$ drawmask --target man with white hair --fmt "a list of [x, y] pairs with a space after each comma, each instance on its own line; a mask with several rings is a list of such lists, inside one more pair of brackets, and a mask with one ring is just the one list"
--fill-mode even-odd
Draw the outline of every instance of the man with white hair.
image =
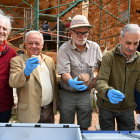
[[139, 44], [140, 37], [139, 26], [136, 24], [126, 24], [122, 29], [119, 41], [121, 43], [120, 44], [116, 46], [116, 47], [109, 51], [103, 56], [98, 78], [95, 84], [95, 87], [98, 92], [97, 97], [97, 104], [99, 108], [99, 121], [101, 130], [115, 130], [115, 118], [117, 122], [117, 128], [119, 131], [126, 130], [135, 130], [134, 109], [136, 108], [136, 104], [134, 98], [134, 88], [139, 91], [140, 91], [140, 53], [135, 51], [137, 48]]
[[53, 59], [48, 56], [41, 54], [41, 51], [43, 47], [43, 37], [41, 33], [37, 31], [30, 31], [26, 34], [25, 39], [25, 46], [27, 51], [28, 52], [12, 59], [11, 58], [10, 64], [11, 68], [10, 69], [10, 75], [9, 82], [10, 86], [17, 89], [18, 102], [17, 107], [17, 116], [18, 120], [22, 123], [54, 123], [54, 113], [55, 115], [57, 110], [58, 96], [58, 91], [56, 78], [55, 67], [53, 60]]
[[[78, 15], [73, 18], [71, 22], [70, 31], [72, 38], [73, 39], [63, 44], [59, 50], [58, 54], [57, 63], [57, 70], [59, 75], [61, 75], [61, 88], [59, 109], [60, 115], [60, 123], [65, 123], [74, 124], [75, 112], [77, 113], [77, 120], [81, 130], [87, 130], [91, 125], [93, 107], [92, 102], [93, 104], [93, 94], [91, 91], [92, 88], [94, 88], [94, 84], [97, 77], [94, 77], [94, 70], [98, 63], [99, 67], [100, 66], [102, 55], [100, 48], [98, 44], [92, 41], [87, 40], [87, 39], [89, 35], [89, 29], [93, 28], [95, 26], [90, 25], [86, 17], [82, 15]], [[82, 82], [84, 81], [78, 81], [77, 79], [80, 74], [88, 74], [90, 78], [89, 79], [89, 83], [87, 86]]]
[[11, 116], [11, 111], [14, 104], [13, 99], [13, 89], [9, 86], [9, 82], [10, 64], [10, 59], [16, 56], [16, 54], [15, 50], [7, 45], [6, 41], [9, 34], [11, 30], [11, 22], [10, 17], [9, 17], [0, 12], [0, 123], [5, 123], [9, 122], [9, 120]]

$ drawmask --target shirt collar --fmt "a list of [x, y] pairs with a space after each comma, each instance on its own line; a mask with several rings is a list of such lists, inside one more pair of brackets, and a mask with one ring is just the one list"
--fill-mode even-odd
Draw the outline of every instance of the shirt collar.
[[134, 61], [135, 57], [135, 53], [134, 53], [131, 55], [129, 61], [123, 52], [121, 47], [121, 43], [119, 46], [120, 54], [123, 55], [126, 60], [126, 63], [130, 63], [130, 62]]
[[[40, 54], [42, 58], [42, 60], [46, 60], [44, 59], [48, 56], [42, 54], [41, 52]], [[30, 57], [31, 58], [28, 54], [26, 50], [25, 57], [26, 55], [26, 59], [27, 61]]]
[[45, 59], [47, 56], [42, 54], [41, 52], [40, 56], [41, 55], [43, 61], [45, 61]]
[[[72, 39], [69, 43], [71, 44], [69, 44], [71, 49], [77, 49], [77, 48], [73, 40]], [[86, 48], [89, 49], [90, 49], [90, 46], [88, 40], [86, 42]]]

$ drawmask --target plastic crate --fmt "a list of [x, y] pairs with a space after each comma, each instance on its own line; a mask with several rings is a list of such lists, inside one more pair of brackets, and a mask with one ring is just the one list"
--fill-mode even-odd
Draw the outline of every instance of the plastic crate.
[[140, 131], [131, 131], [129, 135], [130, 136], [134, 136], [132, 137], [136, 138], [140, 140]]
[[0, 123], [0, 140], [82, 140], [80, 129], [78, 125], [74, 124], [41, 124], [23, 123], [10, 123], [4, 124], [6, 123]]
[[81, 131], [82, 133], [82, 140], [138, 140], [138, 139], [134, 137], [129, 135], [129, 131]]

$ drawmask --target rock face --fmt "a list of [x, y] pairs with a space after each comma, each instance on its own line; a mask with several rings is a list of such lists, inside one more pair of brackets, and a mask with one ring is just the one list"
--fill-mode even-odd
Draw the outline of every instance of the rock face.
[[[119, 35], [122, 28], [125, 24], [121, 24], [121, 22], [115, 18], [116, 17], [117, 17], [120, 19], [122, 15], [122, 12], [128, 10], [129, 2], [129, 0], [125, 1], [123, 0], [111, 0], [113, 1], [107, 0], [101, 0], [103, 1], [103, 5], [105, 5], [103, 8], [109, 12], [107, 15], [107, 12], [103, 10], [102, 9], [101, 25], [100, 22], [100, 16], [101, 10], [99, 6], [101, 6], [101, 1], [93, 0], [91, 1], [96, 2], [97, 5], [93, 4], [94, 3], [89, 2], [89, 8], [88, 17], [89, 23], [95, 26], [95, 28], [90, 30], [90, 34], [88, 39], [97, 42], [99, 45], [99, 42], [102, 50], [103, 50], [106, 44], [107, 47], [108, 45], [108, 49], [112, 49], [118, 42], [119, 44]], [[140, 25], [140, 0], [131, 0], [130, 11], [130, 16], [129, 23], [136, 23], [136, 24]], [[67, 21], [67, 17], [72, 17], [78, 14], [82, 14], [82, 10], [81, 12], [82, 7], [82, 3], [81, 3], [74, 8], [74, 9], [69, 12], [63, 17], [61, 19], [64, 24], [65, 24], [69, 21]], [[45, 9], [51, 7], [57, 6], [58, 2], [59, 1], [53, 0], [39, 0], [39, 6], [40, 10]], [[0, 4], [1, 3], [5, 5], [13, 6], [18, 4], [21, 3], [21, 0], [11, 1], [1, 0]], [[61, 5], [75, 1], [76, 0], [60, 0], [60, 5]], [[53, 15], [57, 14], [57, 8], [52, 10], [46, 11], [43, 12], [45, 13], [50, 13]], [[16, 22], [16, 18], [15, 21], [13, 25], [11, 26], [15, 26], [16, 24], [17, 28], [22, 24], [18, 22]], [[61, 6], [59, 11], [65, 10], [68, 6], [69, 5], [65, 6]], [[32, 4], [34, 7], [34, 0], [32, 0], [28, 2], [28, 4]], [[54, 23], [50, 23], [51, 28], [56, 24]], [[24, 4], [20, 6], [30, 7], [25, 4]], [[102, 32], [99, 34], [100, 29]], [[120, 1], [121, 4], [118, 3], [118, 1]], [[116, 24], [120, 24], [118, 25], [116, 27]], [[110, 15], [109, 13], [113, 14], [112, 15]], [[113, 15], [115, 16], [114, 18], [113, 16], [112, 16]], [[99, 40], [100, 37], [100, 42]], [[102, 39], [105, 38], [107, 39]]]
[[[102, 44], [105, 44], [105, 42], [109, 49], [115, 48], [116, 42], [119, 43], [119, 35], [116, 34], [119, 34], [122, 28], [125, 24], [120, 24], [121, 22], [119, 21], [111, 15], [106, 13], [103, 9], [102, 11], [101, 26], [101, 30], [102, 32], [100, 37], [101, 39], [106, 38], [108, 39], [100, 40], [100, 45], [101, 47], [105, 47], [106, 46]], [[100, 21], [100, 8], [94, 4], [93, 5], [90, 1], [89, 3], [89, 10], [88, 17], [89, 23], [95, 26], [95, 28], [90, 30], [90, 34], [88, 39], [92, 40], [98, 43], [99, 43], [99, 39]], [[113, 0], [110, 2], [109, 2], [110, 0], [101, 0], [103, 1], [103, 5], [107, 5], [105, 6], [103, 7], [106, 11], [108, 6], [108, 13], [109, 12], [115, 16], [121, 18], [121, 14], [119, 15], [118, 16], [118, 12], [121, 13], [127, 10], [128, 10], [129, 0], [122, 2], [125, 0], [120, 0], [120, 4], [118, 9], [118, 0]], [[139, 25], [140, 27], [140, 1], [138, 0], [131, 0], [130, 13], [130, 19], [129, 23], [135, 23]], [[75, 8], [74, 9], [74, 13], [71, 11], [65, 15], [62, 19], [63, 22], [66, 22], [67, 17], [71, 16], [75, 16], [77, 14], [81, 14], [81, 11], [78, 11], [82, 9], [82, 4], [80, 4]], [[60, 0], [60, 4], [73, 2], [71, 1], [73, 0]], [[68, 7], [66, 6], [60, 8], [60, 11], [65, 9]], [[101, 1], [98, 1], [96, 4], [100, 6], [101, 6]], [[91, 1], [95, 2], [98, 0], [93, 0]], [[118, 22], [119, 25], [115, 26]], [[110, 29], [106, 30], [106, 28], [108, 28]], [[108, 23], [107, 24], [107, 19], [108, 19]], [[109, 3], [107, 7], [108, 1]], [[113, 26], [112, 28], [109, 27]], [[113, 36], [115, 37], [109, 37], [112, 36]], [[106, 31], [103, 31], [104, 29]], [[116, 36], [113, 35], [118, 35]], [[107, 17], [108, 15], [108, 18]]]
[[[57, 2], [56, 0], [39, 0], [39, 10], [41, 10], [56, 6]], [[1, 0], [0, 3], [4, 4], [2, 5], [10, 6], [14, 6], [20, 4], [22, 5], [19, 5], [19, 7], [27, 7], [25, 8], [29, 7], [28, 8], [30, 7], [25, 3], [24, 3], [20, 0], [15, 0], [11, 1], [7, 0]], [[52, 10], [42, 12], [45, 13], [45, 12], [48, 13], [52, 14], [56, 13], [56, 9], [52, 9]], [[30, 6], [32, 3], [33, 8], [35, 4], [35, 2], [34, 4], [35, 0], [31, 0], [27, 2]], [[23, 4], [21, 4], [22, 2]]]

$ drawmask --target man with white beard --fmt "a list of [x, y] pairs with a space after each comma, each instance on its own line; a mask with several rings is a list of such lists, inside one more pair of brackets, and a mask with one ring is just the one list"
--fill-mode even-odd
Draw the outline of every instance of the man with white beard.
[[[57, 70], [59, 75], [61, 75], [61, 85], [60, 102], [59, 106], [60, 118], [60, 123], [74, 124], [75, 112], [77, 113], [77, 121], [79, 126], [80, 124], [80, 129], [82, 130], [86, 130], [91, 126], [92, 112], [92, 106], [93, 96], [91, 92], [90, 92], [93, 87], [94, 89], [94, 84], [98, 76], [94, 77], [94, 70], [97, 65], [97, 63], [99, 67], [102, 59], [102, 54], [100, 48], [98, 44], [92, 41], [87, 40], [89, 33], [89, 29], [93, 28], [95, 26], [90, 25], [86, 17], [82, 15], [77, 15], [72, 19], [70, 28], [71, 37], [72, 35], [72, 40], [69, 41], [63, 44], [59, 50], [58, 54], [57, 63]], [[78, 81], [78, 76], [81, 74], [89, 74], [89, 84], [87, 85], [83, 84], [83, 81]]]

